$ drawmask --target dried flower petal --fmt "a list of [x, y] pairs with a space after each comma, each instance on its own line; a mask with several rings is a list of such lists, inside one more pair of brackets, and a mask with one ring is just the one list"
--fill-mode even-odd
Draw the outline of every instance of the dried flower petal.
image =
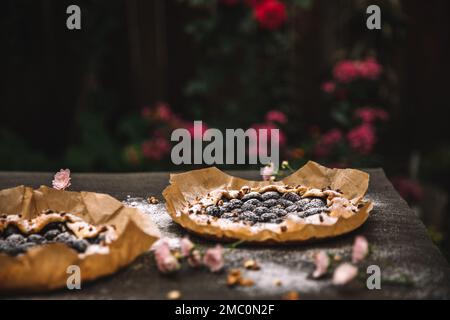
[[163, 273], [168, 273], [173, 272], [180, 269], [180, 265], [177, 258], [171, 253], [170, 248], [168, 241], [164, 239], [161, 239], [156, 242], [152, 248], [154, 250], [155, 258], [159, 271]]
[[221, 245], [216, 245], [216, 247], [208, 249], [205, 254], [203, 259], [203, 263], [213, 272], [217, 272], [221, 270], [222, 269], [224, 264], [223, 257], [223, 249]]
[[358, 273], [358, 268], [349, 263], [344, 263], [340, 265], [339, 265], [334, 272], [332, 281], [334, 285], [344, 285], [348, 283], [356, 277]]
[[355, 239], [352, 251], [352, 262], [355, 263], [361, 262], [368, 254], [369, 252], [369, 245], [367, 239], [363, 236], [357, 236]]
[[61, 169], [58, 173], [55, 174], [54, 179], [52, 182], [53, 188], [59, 190], [64, 190], [70, 186], [71, 184], [70, 180], [71, 180], [70, 174], [71, 174], [70, 170], [68, 169], [64, 169], [66, 170]]
[[328, 268], [330, 263], [330, 260], [328, 255], [325, 251], [321, 250], [315, 256], [315, 262], [316, 268], [313, 273], [313, 278], [318, 278], [326, 274]]
[[182, 256], [184, 257], [188, 257], [193, 249], [194, 248], [194, 244], [186, 237], [185, 237], [181, 239], [180, 243]]

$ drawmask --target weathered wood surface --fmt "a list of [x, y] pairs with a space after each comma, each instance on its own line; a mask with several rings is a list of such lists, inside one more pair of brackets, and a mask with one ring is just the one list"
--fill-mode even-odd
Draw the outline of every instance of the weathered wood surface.
[[[80, 291], [61, 290], [49, 293], [13, 296], [21, 298], [86, 299], [118, 298], [131, 299], [164, 299], [168, 291], [176, 289], [181, 291], [183, 299], [232, 299], [279, 298], [289, 291], [298, 291], [301, 298], [361, 299], [410, 298], [416, 299], [427, 298], [450, 299], [450, 271], [449, 266], [437, 248], [428, 237], [424, 226], [395, 191], [381, 169], [368, 169], [371, 179], [367, 197], [374, 200], [375, 206], [370, 218], [361, 228], [348, 235], [318, 243], [284, 246], [256, 246], [240, 245], [236, 250], [226, 250], [227, 268], [242, 266], [243, 261], [248, 258], [256, 259], [262, 267], [260, 271], [246, 271], [246, 276], [255, 280], [255, 286], [244, 288], [228, 288], [225, 283], [225, 273], [213, 274], [203, 270], [184, 269], [175, 276], [163, 276], [157, 272], [152, 253], [148, 253], [137, 259], [133, 264], [112, 276], [83, 285]], [[73, 174], [71, 190], [86, 190], [111, 194], [121, 200], [131, 197], [145, 197], [152, 194], [162, 199], [161, 192], [168, 183], [169, 173], [134, 173], [130, 174]], [[364, 277], [351, 285], [343, 288], [334, 287], [329, 277], [322, 280], [312, 280], [309, 276], [314, 268], [312, 257], [316, 250], [323, 249], [349, 260], [354, 235], [365, 235], [371, 244], [371, 253], [360, 269]], [[22, 184], [35, 187], [51, 184], [52, 174], [46, 173], [0, 172], [0, 190]], [[165, 213], [164, 204], [149, 206], [138, 200], [129, 200], [149, 213], [161, 228], [163, 234], [174, 237], [185, 235], [185, 231], [173, 223]], [[382, 274], [381, 290], [368, 290], [364, 281], [365, 267], [370, 264], [376, 264], [381, 268]], [[230, 174], [250, 179], [258, 179], [258, 172], [241, 171]], [[194, 241], [205, 247], [211, 246], [215, 243], [192, 236]], [[273, 283], [279, 279], [282, 283], [279, 287]]]

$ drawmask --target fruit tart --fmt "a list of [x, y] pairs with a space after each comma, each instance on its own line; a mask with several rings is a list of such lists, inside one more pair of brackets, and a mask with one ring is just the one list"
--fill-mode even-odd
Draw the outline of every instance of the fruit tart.
[[21, 186], [0, 191], [0, 292], [45, 291], [65, 287], [74, 266], [78, 269], [82, 288], [85, 282], [114, 273], [134, 260], [149, 249], [160, 236], [158, 229], [149, 216], [134, 208], [125, 207], [121, 202], [108, 195], [90, 192], [73, 192], [57, 190], [43, 186], [38, 189]]
[[214, 167], [171, 176], [171, 184], [164, 192], [168, 211], [174, 221], [190, 231], [208, 237], [228, 241], [240, 240], [250, 242], [274, 243], [299, 242], [315, 239], [334, 237], [351, 231], [362, 225], [367, 219], [372, 208], [372, 202], [363, 198], [368, 186], [368, 174], [355, 169], [328, 169], [314, 162], [310, 162], [295, 173], [279, 182], [263, 182], [249, 181], [229, 176]]

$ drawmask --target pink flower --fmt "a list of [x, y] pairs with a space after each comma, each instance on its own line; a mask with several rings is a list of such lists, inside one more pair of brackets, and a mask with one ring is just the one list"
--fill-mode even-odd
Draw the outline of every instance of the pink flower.
[[185, 237], [181, 239], [180, 243], [181, 249], [181, 253], [183, 257], [188, 257], [191, 253], [191, 252], [194, 248], [194, 244], [186, 237]]
[[343, 263], [336, 268], [333, 275], [332, 283], [335, 285], [344, 285], [348, 283], [356, 277], [358, 273], [358, 268], [349, 263]]
[[273, 163], [269, 163], [271, 164], [264, 166], [266, 167], [261, 168], [260, 173], [264, 181], [270, 181], [277, 173], [275, 169], [275, 167]]
[[389, 115], [385, 110], [378, 108], [367, 107], [363, 107], [355, 110], [355, 116], [360, 119], [364, 122], [368, 123], [372, 123], [376, 120], [386, 121], [389, 119]]
[[333, 75], [335, 79], [343, 83], [348, 83], [356, 79], [359, 75], [358, 67], [357, 66], [353, 61], [349, 60], [343, 60], [337, 63], [336, 63], [333, 69]]
[[335, 128], [336, 129], [332, 129], [327, 132], [323, 134], [317, 145], [316, 145], [314, 149], [314, 153], [316, 157], [321, 158], [328, 156], [329, 154], [333, 149], [333, 147], [341, 141], [343, 137], [342, 133], [339, 129]]
[[323, 91], [329, 94], [333, 93], [335, 90], [336, 86], [334, 82], [330, 81], [325, 81], [327, 82], [322, 83], [321, 88]]
[[171, 109], [168, 104], [164, 103], [158, 103], [156, 107], [156, 114], [159, 120], [167, 122], [171, 121], [174, 115]]
[[265, 1], [261, 1], [254, 9], [254, 16], [256, 20], [262, 28], [269, 30], [274, 30], [280, 27], [286, 22], [287, 18], [286, 6], [283, 2], [276, 0], [269, 0]]
[[195, 268], [201, 266], [202, 262], [202, 257], [200, 251], [196, 249], [194, 249], [189, 256], [188, 255], [187, 261], [190, 266]]
[[352, 250], [352, 262], [355, 263], [361, 262], [368, 254], [369, 252], [369, 246], [368, 242], [366, 238], [362, 236], [357, 236], [355, 239], [354, 244]]
[[196, 121], [192, 123], [190, 122], [186, 124], [186, 128], [189, 132], [192, 138], [193, 137], [195, 139], [202, 139], [205, 132], [208, 128], [208, 127], [205, 123]]
[[205, 254], [203, 258], [203, 262], [212, 272], [216, 272], [220, 271], [223, 267], [224, 263], [223, 258], [223, 249], [221, 245], [216, 245], [216, 247], [208, 249]]
[[322, 135], [321, 142], [323, 144], [328, 146], [333, 145], [339, 143], [342, 139], [343, 136], [341, 130], [336, 128], [334, 129], [332, 129]]
[[170, 144], [167, 139], [161, 136], [156, 136], [155, 138], [148, 140], [143, 143], [141, 147], [143, 156], [149, 159], [154, 160], [160, 160], [170, 152]]
[[266, 115], [266, 121], [269, 122], [276, 122], [280, 124], [284, 124], [288, 121], [286, 116], [283, 112], [276, 110], [271, 110], [273, 111], [269, 111]]
[[59, 190], [64, 190], [69, 187], [71, 186], [71, 179], [70, 175], [71, 173], [69, 169], [64, 169], [66, 170], [61, 169], [60, 171], [56, 173], [52, 182], [53, 188]]
[[357, 67], [358, 65], [358, 72], [360, 77], [363, 78], [371, 80], [377, 80], [380, 75], [382, 71], [382, 66], [372, 57], [370, 57], [365, 60], [359, 61]]
[[313, 278], [318, 278], [326, 274], [328, 268], [330, 263], [329, 257], [327, 253], [325, 251], [321, 250], [315, 256], [315, 264], [316, 268], [313, 273]]
[[172, 255], [168, 241], [165, 239], [160, 239], [153, 245], [153, 249], [157, 266], [160, 272], [165, 273], [170, 273], [179, 270], [181, 266], [180, 265], [177, 258], [173, 255]]
[[354, 128], [347, 134], [347, 138], [349, 141], [351, 148], [358, 152], [362, 154], [368, 154], [372, 151], [374, 146], [376, 142], [376, 138], [374, 129], [372, 125], [367, 123], [364, 123], [359, 126]]

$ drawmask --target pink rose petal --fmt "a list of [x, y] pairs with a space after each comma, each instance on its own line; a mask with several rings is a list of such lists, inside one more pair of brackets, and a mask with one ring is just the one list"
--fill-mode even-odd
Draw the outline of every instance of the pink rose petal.
[[362, 236], [357, 236], [355, 239], [352, 251], [352, 261], [353, 263], [357, 263], [361, 261], [368, 255], [369, 251], [369, 244], [366, 238]]
[[170, 249], [169, 242], [165, 239], [160, 239], [153, 245], [152, 249], [154, 253], [157, 266], [160, 272], [165, 273], [169, 273], [180, 269], [180, 265], [177, 258], [173, 256]]
[[318, 278], [326, 274], [328, 268], [330, 263], [329, 257], [327, 253], [325, 251], [321, 250], [315, 256], [315, 262], [316, 268], [313, 273], [313, 278]]
[[332, 281], [334, 285], [344, 285], [348, 283], [356, 277], [358, 273], [358, 268], [349, 263], [343, 263], [336, 268], [333, 275], [333, 279]]
[[223, 257], [223, 249], [221, 245], [216, 245], [216, 247], [207, 250], [204, 256], [203, 261], [204, 265], [208, 267], [212, 272], [217, 272], [221, 270], [224, 264]]
[[70, 174], [71, 174], [70, 170], [68, 169], [64, 169], [66, 170], [61, 169], [58, 173], [56, 173], [52, 182], [52, 185], [54, 189], [60, 190], [64, 190], [70, 186], [71, 184], [70, 180], [71, 180]]
[[181, 239], [180, 243], [181, 249], [181, 253], [183, 257], [188, 257], [191, 253], [194, 247], [194, 244], [186, 237], [185, 237]]

